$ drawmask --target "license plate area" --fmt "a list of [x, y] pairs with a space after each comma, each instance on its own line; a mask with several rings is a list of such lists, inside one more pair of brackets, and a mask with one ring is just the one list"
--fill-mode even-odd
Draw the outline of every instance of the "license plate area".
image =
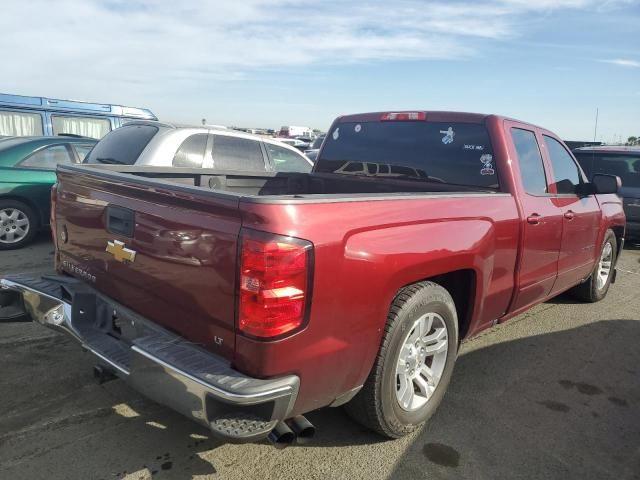
[[72, 313], [72, 322], [75, 328], [82, 333], [95, 332], [96, 330], [118, 340], [123, 340], [130, 344], [137, 337], [144, 334], [143, 326], [137, 323], [134, 318], [129, 312], [113, 303], [106, 300], [102, 297], [91, 292], [78, 292], [73, 296]]

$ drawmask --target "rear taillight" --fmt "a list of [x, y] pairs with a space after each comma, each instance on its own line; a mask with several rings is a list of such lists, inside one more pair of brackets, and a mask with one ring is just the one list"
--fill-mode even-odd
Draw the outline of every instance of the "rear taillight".
[[426, 112], [389, 112], [383, 114], [381, 118], [382, 121], [426, 121]]
[[56, 222], [56, 216], [57, 190], [57, 184], [54, 184], [51, 189], [50, 196], [50, 225], [53, 242], [55, 247], [57, 245]]
[[312, 243], [291, 237], [280, 236], [245, 230], [241, 238], [239, 297], [239, 330], [250, 337], [269, 338], [279, 337], [293, 332], [304, 325], [310, 298], [311, 283], [310, 274], [312, 263]]

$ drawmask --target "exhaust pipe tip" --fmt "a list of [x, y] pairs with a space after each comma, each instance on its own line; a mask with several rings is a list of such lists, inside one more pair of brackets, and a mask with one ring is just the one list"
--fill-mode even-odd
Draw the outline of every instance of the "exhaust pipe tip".
[[315, 434], [315, 426], [309, 422], [304, 416], [300, 415], [287, 420], [286, 422], [297, 438], [298, 443], [302, 444], [307, 443], [311, 441]]
[[296, 436], [286, 423], [280, 421], [269, 434], [268, 437], [269, 441], [273, 444], [273, 446], [279, 449], [285, 448], [291, 445], [295, 440]]

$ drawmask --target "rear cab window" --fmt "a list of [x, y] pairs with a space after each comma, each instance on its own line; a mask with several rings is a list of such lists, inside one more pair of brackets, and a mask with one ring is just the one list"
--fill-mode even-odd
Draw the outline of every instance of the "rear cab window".
[[87, 156], [84, 163], [95, 164], [111, 164], [134, 165], [142, 152], [158, 131], [158, 127], [151, 125], [137, 125], [126, 125], [114, 130], [108, 134], [99, 142], [95, 146]]
[[456, 122], [432, 122], [428, 121], [370, 121], [364, 122], [352, 121], [335, 124], [332, 130], [328, 133], [315, 168], [315, 172], [406, 179], [459, 186], [465, 189], [499, 190], [498, 174], [493, 156], [493, 149], [487, 129], [483, 124]]

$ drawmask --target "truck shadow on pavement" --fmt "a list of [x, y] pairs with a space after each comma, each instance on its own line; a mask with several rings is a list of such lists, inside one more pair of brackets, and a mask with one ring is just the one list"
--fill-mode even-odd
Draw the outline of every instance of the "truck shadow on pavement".
[[469, 351], [460, 357], [450, 388], [439, 410], [422, 432], [414, 436], [390, 478], [436, 478], [447, 476], [458, 478], [577, 478], [640, 478], [640, 383], [637, 378], [640, 373], [640, 320], [609, 320], [586, 325], [573, 329], [524, 338]]
[[[640, 348], [640, 320], [608, 320], [566, 330], [484, 346], [482, 337], [464, 344], [451, 384], [440, 409], [422, 431], [403, 439], [389, 443], [351, 421], [341, 409], [324, 409], [307, 415], [319, 431], [311, 444], [278, 451], [267, 445], [225, 445], [211, 438], [210, 432], [176, 413], [140, 397], [119, 380], [99, 386], [91, 381], [91, 361], [69, 340], [57, 335], [33, 345], [25, 343], [3, 348], [2, 359], [6, 368], [22, 367], [20, 374], [2, 375], [1, 387], [16, 394], [0, 403], [3, 413], [0, 423], [0, 478], [46, 478], [178, 478], [229, 473], [238, 478], [263, 478], [276, 475], [283, 462], [305, 471], [304, 462], [312, 462], [317, 449], [338, 449], [333, 457], [348, 469], [356, 449], [361, 470], [380, 461], [380, 450], [369, 447], [384, 444], [384, 463], [394, 470], [386, 478], [581, 478], [640, 478], [640, 395]], [[249, 458], [260, 458], [262, 464], [252, 463]], [[367, 478], [382, 478], [375, 471]], [[75, 461], [60, 462], [67, 456]], [[28, 379], [39, 379], [36, 386]]]

